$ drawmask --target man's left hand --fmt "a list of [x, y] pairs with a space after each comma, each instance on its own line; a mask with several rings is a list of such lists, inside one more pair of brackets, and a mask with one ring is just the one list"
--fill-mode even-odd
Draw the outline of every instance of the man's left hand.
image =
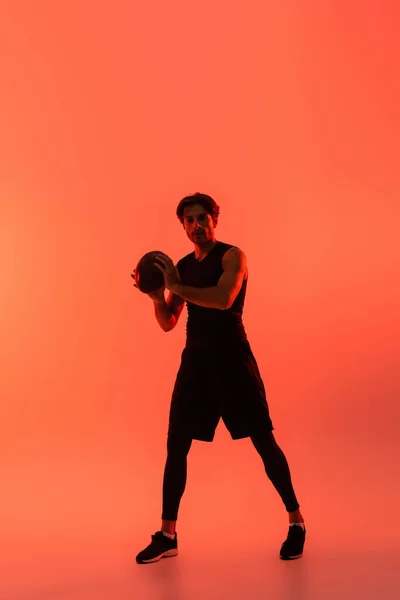
[[173, 261], [166, 255], [156, 255], [154, 265], [161, 271], [164, 276], [165, 286], [169, 291], [175, 285], [179, 283], [179, 274], [177, 269], [174, 265]]

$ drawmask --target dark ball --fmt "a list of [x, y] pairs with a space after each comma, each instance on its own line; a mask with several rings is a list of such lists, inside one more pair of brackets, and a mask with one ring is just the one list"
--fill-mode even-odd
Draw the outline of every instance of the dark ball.
[[162, 273], [154, 264], [156, 255], [164, 255], [164, 253], [160, 251], [152, 251], [145, 254], [139, 261], [135, 271], [135, 280], [139, 290], [144, 293], [150, 293], [160, 288], [164, 283], [164, 277]]

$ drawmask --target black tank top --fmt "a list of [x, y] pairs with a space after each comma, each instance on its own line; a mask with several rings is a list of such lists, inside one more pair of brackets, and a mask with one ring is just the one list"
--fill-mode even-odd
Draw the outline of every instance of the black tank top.
[[[242, 282], [241, 288], [233, 304], [229, 309], [223, 310], [202, 307], [187, 301], [188, 319], [186, 329], [186, 348], [205, 348], [226, 347], [247, 342], [247, 336], [242, 321], [242, 316], [247, 285], [247, 279]], [[218, 241], [201, 262], [196, 259], [194, 251], [187, 255], [178, 262], [177, 266], [182, 284], [200, 288], [213, 287], [217, 285], [220, 278], [223, 273], [222, 258], [227, 251], [235, 246]]]

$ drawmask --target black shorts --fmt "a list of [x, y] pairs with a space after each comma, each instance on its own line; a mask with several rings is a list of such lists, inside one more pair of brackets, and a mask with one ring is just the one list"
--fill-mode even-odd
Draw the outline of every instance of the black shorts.
[[242, 439], [261, 432], [272, 431], [274, 427], [270, 418], [264, 385], [260, 375], [257, 363], [248, 342], [241, 342], [240, 345], [226, 349], [200, 349], [184, 348], [181, 363], [176, 379], [171, 402], [168, 434], [182, 434], [196, 440], [213, 442], [216, 428], [221, 416], [233, 440]]

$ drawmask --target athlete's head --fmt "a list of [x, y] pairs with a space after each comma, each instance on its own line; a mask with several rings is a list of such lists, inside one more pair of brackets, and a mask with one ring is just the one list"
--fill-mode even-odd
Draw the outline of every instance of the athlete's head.
[[187, 235], [192, 242], [201, 245], [214, 238], [214, 228], [217, 226], [220, 208], [212, 198], [205, 194], [198, 193], [183, 198], [179, 204], [176, 213], [180, 221], [183, 225]]

